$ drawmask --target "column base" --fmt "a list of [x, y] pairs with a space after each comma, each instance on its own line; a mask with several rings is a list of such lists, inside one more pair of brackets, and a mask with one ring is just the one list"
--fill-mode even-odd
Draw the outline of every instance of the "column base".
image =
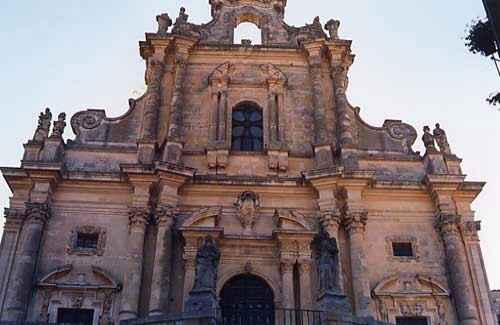
[[338, 293], [330, 292], [325, 292], [318, 298], [317, 303], [318, 308], [323, 311], [330, 313], [331, 312], [337, 315], [342, 316], [352, 316], [353, 314], [352, 308], [346, 296], [342, 294]]
[[120, 321], [124, 321], [136, 319], [138, 318], [138, 314], [136, 312], [130, 311], [120, 311], [119, 314]]

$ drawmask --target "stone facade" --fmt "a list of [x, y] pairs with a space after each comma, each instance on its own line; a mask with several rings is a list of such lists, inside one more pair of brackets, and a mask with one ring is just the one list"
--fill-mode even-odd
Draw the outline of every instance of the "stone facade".
[[[478, 237], [479, 225], [470, 206], [485, 184], [466, 180], [460, 166], [462, 160], [452, 153], [445, 131], [438, 124], [433, 132], [426, 126], [423, 139], [427, 151], [422, 155], [412, 149], [417, 137], [415, 128], [398, 120], [388, 120], [379, 128], [362, 121], [359, 110], [347, 100], [348, 72], [354, 61], [350, 41], [339, 38], [339, 21], [331, 20], [324, 27], [316, 17], [311, 24], [297, 28], [284, 23], [286, 0], [211, 0], [213, 21], [201, 25], [191, 24], [184, 8], [174, 22], [167, 14], [157, 15], [158, 30], [140, 43], [140, 53], [146, 64], [146, 93], [138, 99], [129, 99], [130, 109], [121, 117], [109, 118], [103, 110], [85, 110], [74, 115], [69, 122], [77, 138], [63, 141], [66, 114], [60, 114], [50, 133], [52, 114], [49, 109], [42, 113], [34, 137], [25, 144], [25, 153], [20, 168], [1, 168], [13, 194], [5, 214], [5, 227], [0, 250], [0, 308], [2, 321], [57, 321], [63, 310], [91, 310], [94, 325], [196, 311], [200, 304], [223, 304], [221, 294], [226, 284], [239, 275], [252, 275], [267, 285], [274, 308], [323, 311], [332, 324], [361, 324], [374, 320], [395, 323], [405, 317], [423, 320], [429, 324], [492, 325], [496, 323]], [[257, 123], [244, 140], [261, 150], [238, 150], [235, 123], [239, 122], [235, 107], [252, 107], [249, 121]], [[254, 23], [262, 30], [262, 45], [233, 44], [234, 28], [244, 21]], [[208, 245], [219, 255], [216, 264], [199, 249]]]
[[497, 320], [498, 320], [498, 324], [500, 324], [500, 290], [493, 290], [491, 293], [492, 305], [493, 303], [493, 309], [496, 314]]

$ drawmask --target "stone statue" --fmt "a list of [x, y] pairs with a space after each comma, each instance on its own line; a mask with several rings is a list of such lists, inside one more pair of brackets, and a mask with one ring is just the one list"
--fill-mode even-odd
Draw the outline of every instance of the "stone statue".
[[430, 133], [430, 129], [429, 126], [424, 126], [423, 130], [424, 132], [422, 139], [423, 142], [427, 152], [436, 152], [435, 141], [434, 136]]
[[335, 40], [339, 39], [339, 37], [338, 33], [340, 25], [340, 21], [338, 20], [330, 19], [325, 25], [325, 29], [327, 29], [330, 35], [330, 40]]
[[433, 132], [434, 137], [436, 141], [441, 152], [445, 154], [452, 154], [447, 138], [446, 132], [442, 129], [441, 128], [439, 123], [437, 123]]
[[51, 137], [57, 138], [61, 138], [64, 132], [66, 125], [66, 114], [64, 113], [60, 113], [57, 121], [54, 121], [53, 129]]
[[314, 245], [317, 251], [317, 257], [316, 257], [318, 269], [319, 286], [320, 292], [336, 293], [340, 293], [339, 276], [339, 252], [336, 239], [329, 236], [325, 229], [322, 228], [314, 241]]
[[42, 142], [48, 137], [51, 123], [52, 119], [52, 114], [50, 110], [50, 108], [46, 108], [44, 112], [39, 113], [38, 125], [34, 135], [33, 140], [36, 142]]
[[158, 32], [156, 32], [160, 35], [164, 35], [168, 33], [168, 30], [171, 25], [172, 27], [172, 21], [168, 14], [166, 13], [164, 13], [160, 15], [155, 16], [158, 23]]
[[220, 259], [220, 251], [212, 237], [208, 236], [209, 237], [205, 238], [203, 246], [201, 246], [197, 253], [196, 260], [195, 281], [193, 291], [202, 291], [209, 290], [213, 291], [216, 289], [217, 273], [218, 266]]

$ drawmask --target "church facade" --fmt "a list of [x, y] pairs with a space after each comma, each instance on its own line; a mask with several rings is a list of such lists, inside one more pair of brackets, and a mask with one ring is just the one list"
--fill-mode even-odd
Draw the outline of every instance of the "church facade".
[[[380, 128], [362, 121], [359, 108], [351, 105], [347, 99], [348, 71], [354, 60], [350, 41], [339, 38], [339, 22], [331, 19], [324, 26], [318, 18], [303, 27], [290, 26], [283, 21], [287, 0], [210, 0], [213, 20], [201, 25], [190, 23], [185, 8], [173, 22], [167, 14], [157, 15], [158, 31], [140, 42], [140, 54], [145, 61], [147, 91], [139, 98], [129, 100], [129, 109], [123, 116], [110, 118], [103, 110], [90, 109], [73, 115], [67, 124], [64, 112], [53, 121], [50, 109], [41, 113], [35, 134], [27, 143], [20, 167], [0, 169], [13, 194], [5, 214], [5, 225], [0, 251], [0, 320], [6, 322], [73, 322], [107, 324], [213, 311], [217, 322], [229, 324], [320, 324], [306, 318], [319, 312], [324, 324], [362, 324], [367, 323], [497, 325], [478, 237], [480, 225], [470, 207], [485, 183], [466, 180], [460, 160], [451, 150], [443, 127], [424, 128], [425, 154], [412, 150], [418, 135], [414, 127], [398, 120], [386, 120]], [[234, 29], [242, 22], [257, 24], [262, 34], [262, 45], [252, 45], [248, 39], [234, 45]], [[62, 139], [68, 123], [76, 136], [71, 141]]]

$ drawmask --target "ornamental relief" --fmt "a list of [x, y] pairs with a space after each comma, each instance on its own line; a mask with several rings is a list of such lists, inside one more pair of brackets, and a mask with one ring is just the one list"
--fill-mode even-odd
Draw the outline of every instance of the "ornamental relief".
[[260, 200], [258, 194], [250, 191], [245, 191], [240, 194], [237, 199], [234, 205], [237, 210], [237, 217], [241, 224], [243, 228], [245, 234], [253, 233], [254, 227], [258, 217], [258, 211], [260, 207]]

